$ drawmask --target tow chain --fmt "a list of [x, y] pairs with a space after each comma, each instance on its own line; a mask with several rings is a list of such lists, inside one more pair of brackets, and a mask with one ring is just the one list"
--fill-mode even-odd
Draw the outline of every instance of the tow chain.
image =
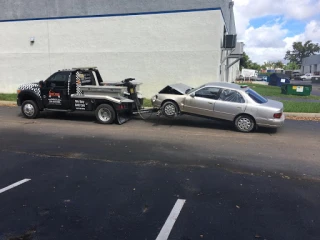
[[[142, 116], [142, 114], [140, 110], [140, 109], [137, 108], [137, 111], [139, 115], [143, 120], [147, 120], [152, 117], [153, 113], [152, 111], [148, 117], [146, 117]], [[138, 106], [137, 101], [136, 99], [135, 102], [136, 106]], [[160, 110], [157, 112], [157, 116], [161, 116], [158, 114]]]

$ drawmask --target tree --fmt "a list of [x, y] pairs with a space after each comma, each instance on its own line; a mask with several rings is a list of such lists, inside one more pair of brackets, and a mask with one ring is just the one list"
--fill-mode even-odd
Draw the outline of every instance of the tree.
[[249, 68], [249, 67], [252, 63], [252, 62], [249, 57], [244, 51], [243, 54], [243, 55], [240, 61], [240, 66], [241, 70], [243, 68]]
[[268, 61], [269, 62], [264, 62], [264, 65], [263, 63], [262, 68], [266, 70], [269, 69], [274, 69], [275, 65], [274, 62]]
[[244, 52], [241, 60], [240, 61], [240, 68], [242, 71], [242, 68], [248, 69], [252, 69], [260, 71], [261, 70], [261, 66], [260, 65], [256, 63], [251, 61], [248, 55]]
[[274, 64], [275, 68], [279, 68], [283, 69], [284, 65], [281, 60], [276, 61], [278, 62], [274, 62]]
[[249, 69], [253, 69], [259, 71], [261, 70], [261, 66], [258, 64], [254, 62], [255, 63], [251, 63], [249, 66]]
[[293, 51], [287, 51], [284, 59], [289, 61], [290, 62], [298, 64], [300, 66], [301, 66], [303, 58], [308, 57], [317, 53], [320, 52], [320, 48], [319, 44], [315, 43], [314, 45], [310, 39], [303, 44], [302, 42], [294, 42], [292, 46], [293, 47]]
[[284, 68], [286, 70], [296, 70], [300, 69], [300, 68], [298, 64], [294, 62], [291, 62], [287, 64]]

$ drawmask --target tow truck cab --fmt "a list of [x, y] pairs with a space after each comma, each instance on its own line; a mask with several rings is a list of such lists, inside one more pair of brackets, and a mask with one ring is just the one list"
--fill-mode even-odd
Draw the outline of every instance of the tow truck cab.
[[38, 83], [26, 84], [21, 85], [16, 92], [18, 93], [17, 102], [18, 106], [21, 106], [21, 110], [24, 116], [28, 118], [36, 118], [40, 111], [56, 111], [61, 112], [84, 111], [96, 111], [97, 120], [101, 123], [111, 123], [115, 120], [120, 124], [126, 121], [133, 111], [140, 107], [142, 103], [142, 96], [138, 92], [139, 83], [131, 83], [134, 79], [130, 78], [118, 83], [104, 83], [98, 69], [91, 67], [89, 68], [78, 68], [59, 71], [53, 74], [46, 80]]

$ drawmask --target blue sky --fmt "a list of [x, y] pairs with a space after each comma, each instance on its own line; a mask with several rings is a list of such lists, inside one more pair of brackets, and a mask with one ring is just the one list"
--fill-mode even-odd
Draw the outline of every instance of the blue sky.
[[298, 20], [297, 19], [285, 20], [283, 15], [279, 15], [275, 16], [271, 15], [267, 15], [269, 16], [264, 16], [259, 18], [251, 19], [249, 23], [255, 28], [261, 27], [263, 25], [267, 25], [271, 26], [277, 23], [278, 22], [282, 23], [283, 28], [288, 30], [287, 36], [290, 37], [303, 33], [307, 23], [306, 21]]
[[272, 61], [283, 60], [286, 50], [290, 49], [293, 42], [311, 40], [316, 43], [320, 43], [320, 0], [280, 0], [276, 1], [272, 0], [234, 0], [235, 4], [235, 16], [238, 35], [238, 40], [245, 42], [245, 50], [253, 61], [260, 63], [267, 61]]

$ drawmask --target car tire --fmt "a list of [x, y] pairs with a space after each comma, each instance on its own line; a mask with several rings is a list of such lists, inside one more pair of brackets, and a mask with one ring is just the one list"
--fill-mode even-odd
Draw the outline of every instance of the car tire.
[[174, 118], [178, 115], [179, 111], [179, 107], [178, 106], [175, 102], [171, 101], [168, 101], [164, 103], [162, 107], [162, 113], [165, 117], [170, 118]]
[[115, 118], [116, 117], [115, 112], [112, 106], [108, 104], [102, 104], [98, 106], [95, 112], [95, 115], [98, 122], [102, 124], [111, 124], [114, 122]]
[[39, 109], [39, 108], [35, 101], [31, 100], [27, 100], [23, 102], [21, 106], [21, 111], [24, 117], [28, 118], [29, 119], [34, 119], [38, 117], [40, 112]]
[[251, 116], [243, 114], [244, 115], [239, 115], [235, 120], [234, 122], [235, 126], [238, 131], [248, 133], [254, 130], [255, 126], [255, 122], [253, 118]]

